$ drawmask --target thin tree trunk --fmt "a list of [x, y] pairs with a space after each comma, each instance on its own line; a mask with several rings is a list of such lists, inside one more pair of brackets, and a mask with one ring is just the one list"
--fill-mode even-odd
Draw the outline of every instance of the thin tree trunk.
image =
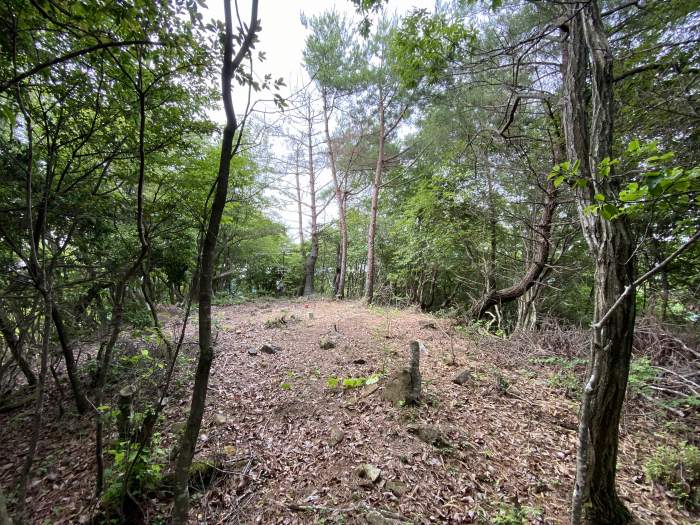
[[40, 372], [36, 389], [36, 399], [32, 421], [30, 442], [23, 466], [17, 493], [16, 523], [21, 525], [25, 522], [26, 498], [27, 488], [33, 463], [38, 445], [44, 408], [45, 387], [47, 378], [49, 346], [51, 330], [52, 297], [50, 289], [42, 278], [44, 289], [44, 300], [45, 304], [44, 315], [44, 322], [42, 339]]
[[[492, 167], [487, 161], [485, 169], [487, 184], [487, 194], [489, 213], [489, 231], [490, 243], [489, 258], [487, 267], [486, 290], [487, 294], [495, 289], [496, 284], [495, 280], [497, 249], [497, 227], [498, 217], [495, 202], [495, 191], [494, 189]], [[475, 172], [476, 170], [476, 161], [475, 163]]]
[[37, 381], [36, 375], [28, 362], [22, 354], [22, 347], [21, 338], [18, 338], [15, 332], [15, 329], [0, 305], [0, 331], [5, 339], [7, 345], [13, 358], [24, 375], [29, 385], [35, 385]]
[[[635, 318], [635, 294], [625, 291], [633, 282], [633, 240], [625, 218], [606, 220], [599, 214], [585, 213], [585, 207], [595, 202], [594, 195], [601, 194], [608, 198], [615, 193], [614, 177], [602, 177], [599, 172], [600, 162], [611, 155], [613, 123], [612, 57], [596, 1], [569, 5], [568, 38], [563, 49], [564, 98], [563, 123], [569, 160], [579, 162], [579, 175], [588, 181], [586, 188], [577, 188], [577, 204], [584, 234], [595, 263], [594, 319], [588, 377], [584, 390], [580, 416], [575, 484], [572, 499], [572, 525], [625, 524], [631, 522], [632, 517], [617, 495], [615, 484], [619, 424], [628, 378]], [[587, 111], [586, 93], [589, 88], [591, 109]], [[590, 64], [590, 83], [587, 87], [587, 76]], [[607, 314], [614, 304], [618, 305], [611, 314]]]
[[305, 274], [304, 281], [303, 296], [309, 296], [315, 293], [314, 287], [315, 267], [319, 252], [317, 213], [315, 180], [316, 176], [314, 164], [313, 149], [313, 118], [311, 104], [309, 100], [307, 117], [308, 121], [308, 135], [307, 139], [309, 180], [310, 200], [311, 222], [311, 246], [305, 262], [304, 269]]
[[302, 201], [302, 197], [300, 179], [299, 154], [298, 149], [295, 153], [295, 175], [297, 199], [298, 225], [300, 244], [300, 248], [301, 256], [304, 257], [304, 239], [303, 222]]
[[375, 266], [375, 245], [377, 222], [378, 201], [384, 164], [385, 146], [385, 114], [383, 90], [380, 84], [378, 98], [378, 116], [379, 120], [378, 141], [378, 150], [375, 174], [372, 186], [370, 218], [368, 238], [366, 276], [364, 294], [364, 301], [368, 304], [372, 303], [374, 294]]
[[56, 332], [61, 348], [71, 389], [78, 413], [83, 414], [89, 409], [90, 405], [84, 393], [77, 369], [77, 365], [73, 351], [64, 325], [62, 316], [55, 303], [52, 306], [52, 317]]
[[239, 126], [234, 112], [231, 91], [232, 77], [253, 44], [258, 28], [258, 0], [252, 0], [251, 18], [247, 33], [235, 57], [233, 57], [233, 35], [231, 5], [230, 0], [224, 0], [225, 20], [224, 51], [221, 79], [222, 83], [222, 96], [226, 117], [226, 124], [223, 131], [220, 160], [215, 192], [210, 217], [202, 247], [199, 288], [199, 357], [196, 370], [190, 410], [184, 431], [180, 440], [175, 474], [176, 482], [172, 519], [173, 525], [183, 525], [187, 522], [189, 506], [189, 471], [192, 461], [204, 411], [210, 370], [214, 355], [212, 346], [211, 319], [212, 284], [214, 269], [214, 259], [220, 224], [227, 197], [231, 158], [237, 153], [240, 139], [234, 148], [234, 138]]
[[340, 239], [340, 253], [338, 265], [339, 270], [334, 289], [334, 296], [342, 299], [345, 295], [345, 286], [347, 266], [348, 238], [344, 190], [341, 185], [338, 177], [336, 165], [336, 155], [330, 134], [329, 125], [330, 116], [328, 107], [327, 92], [323, 87], [322, 94], [325, 136], [329, 154], [331, 171], [339, 217], [338, 216]]

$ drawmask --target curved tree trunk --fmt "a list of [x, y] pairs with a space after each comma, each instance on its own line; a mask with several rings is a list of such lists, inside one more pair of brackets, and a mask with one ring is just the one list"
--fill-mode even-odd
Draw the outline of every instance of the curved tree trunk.
[[544, 271], [548, 262], [551, 243], [551, 233], [553, 216], [557, 206], [557, 192], [550, 181], [547, 186], [544, 203], [539, 222], [534, 228], [534, 233], [537, 237], [536, 242], [536, 249], [529, 267], [521, 279], [510, 287], [488, 292], [471, 307], [469, 314], [474, 318], [480, 318], [492, 307], [516, 300], [526, 293], [538, 280]]
[[[572, 524], [577, 525], [626, 524], [632, 521], [631, 515], [617, 496], [615, 484], [619, 424], [628, 378], [635, 318], [635, 293], [626, 293], [633, 284], [634, 243], [625, 218], [606, 220], [599, 214], [585, 212], [587, 206], [595, 203], [594, 195], [599, 194], [610, 200], [616, 191], [615, 178], [602, 176], [599, 169], [600, 163], [611, 155], [613, 124], [613, 60], [596, 0], [569, 5], [568, 36], [563, 48], [563, 123], [569, 160], [579, 162], [578, 176], [587, 180], [586, 187], [577, 189], [577, 204], [584, 234], [595, 263], [594, 318], [588, 379], [584, 390], [579, 424], [576, 479], [572, 500]], [[588, 106], [586, 90], [590, 90], [590, 112]], [[586, 84], [590, 66], [590, 82]]]

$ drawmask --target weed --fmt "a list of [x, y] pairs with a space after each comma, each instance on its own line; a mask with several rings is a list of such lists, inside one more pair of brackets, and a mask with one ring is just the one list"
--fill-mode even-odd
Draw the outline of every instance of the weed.
[[102, 500], [109, 506], [118, 505], [124, 495], [124, 479], [127, 469], [131, 468], [128, 491], [130, 495], [137, 497], [155, 489], [160, 483], [162, 479], [162, 468], [161, 464], [166, 455], [166, 451], [159, 446], [160, 435], [155, 433], [150, 447], [144, 447], [138, 455], [139, 445], [128, 440], [115, 442], [107, 452], [113, 457], [112, 465], [104, 472], [107, 482], [107, 487]]
[[375, 373], [368, 376], [342, 378], [337, 376], [329, 376], [326, 382], [327, 388], [337, 388], [338, 386], [342, 386], [347, 389], [359, 388], [366, 385], [371, 385], [377, 383], [381, 377], [381, 374]]
[[655, 453], [645, 462], [644, 469], [648, 481], [662, 485], [678, 502], [692, 509], [700, 508], [700, 449], [684, 442], [676, 447], [662, 446], [656, 449]]
[[650, 359], [647, 357], [642, 357], [631, 360], [628, 382], [628, 392], [631, 394], [649, 394], [649, 384], [655, 381], [657, 374], [656, 368], [652, 366]]
[[501, 504], [498, 513], [489, 520], [489, 522], [495, 525], [521, 525], [524, 523], [528, 523], [529, 519], [536, 518], [541, 515], [541, 511], [539, 508], [527, 506], [521, 506], [517, 503], [515, 504]]

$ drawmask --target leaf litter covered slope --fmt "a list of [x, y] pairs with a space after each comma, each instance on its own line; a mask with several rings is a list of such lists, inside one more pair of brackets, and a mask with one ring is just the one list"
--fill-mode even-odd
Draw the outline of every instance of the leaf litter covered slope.
[[[193, 520], [212, 522], [238, 520], [244, 523], [312, 523], [319, 520], [365, 523], [378, 513], [386, 519], [401, 517], [414, 522], [492, 522], [505, 505], [522, 507], [532, 523], [566, 523], [574, 472], [577, 403], [549, 390], [546, 381], [525, 370], [498, 368], [490, 349], [460, 337], [450, 337], [447, 321], [433, 320], [434, 328], [424, 326], [431, 317], [410, 311], [368, 309], [356, 302], [279, 302], [251, 311], [248, 305], [224, 308], [216, 313], [225, 331], [220, 335], [218, 361], [212, 378], [209, 402], [210, 412], [221, 414], [207, 424], [199, 453], [206, 456], [226, 449], [250, 460], [246, 476], [223, 481], [195, 505]], [[619, 482], [622, 496], [637, 516], [647, 523], [690, 523], [689, 519], [643, 481], [642, 464], [654, 446], [653, 421], [626, 419], [621, 445]], [[409, 340], [421, 339], [428, 350], [421, 355], [424, 402], [419, 408], [395, 407], [380, 398], [386, 379], [379, 381], [380, 390], [328, 388], [328, 377], [367, 377], [374, 373], [388, 374], [407, 365]], [[444, 450], [423, 442], [408, 430], [415, 425], [432, 425], [452, 445]], [[283, 348], [276, 355], [249, 355], [247, 350], [266, 342]], [[367, 464], [380, 469], [380, 478], [373, 483], [357, 474]], [[452, 383], [453, 376], [466, 367], [473, 373], [465, 387]], [[330, 339], [336, 343], [333, 349], [321, 349], [319, 342]], [[453, 365], [452, 347], [460, 367]]]
[[[514, 512], [531, 523], [566, 523], [575, 462], [575, 442], [578, 404], [549, 387], [545, 371], [511, 360], [507, 344], [455, 335], [448, 322], [409, 310], [368, 309], [358, 302], [302, 301], [259, 302], [215, 309], [217, 333], [216, 356], [196, 459], [213, 459], [218, 466], [209, 489], [193, 495], [191, 523], [392, 523], [392, 519], [423, 523], [495, 523], [499, 513]], [[34, 523], [76, 523], [90, 511], [94, 476], [94, 440], [92, 420], [68, 415], [61, 420], [49, 411], [30, 497]], [[628, 407], [622, 430], [618, 481], [623, 499], [643, 523], [666, 524], [694, 523], [691, 517], [643, 479], [642, 464], [659, 443], [673, 440], [658, 421]], [[418, 408], [393, 406], [381, 398], [388, 376], [407, 365], [409, 340], [420, 339], [427, 350], [420, 355], [424, 402]], [[0, 463], [0, 484], [13, 486], [28, 439], [23, 415], [1, 415], [0, 457], [14, 459]], [[164, 449], [175, 443], [174, 431], [184, 420], [189, 394], [186, 380], [165, 411]], [[353, 389], [328, 387], [328, 378], [366, 378], [378, 373], [383, 377], [377, 384]], [[151, 516], [167, 514], [166, 502], [149, 501]], [[453, 383], [452, 378], [465, 368], [471, 372], [464, 387]], [[248, 352], [264, 344], [282, 349], [278, 353]], [[441, 438], [421, 440], [417, 429], [427, 428]], [[323, 349], [320, 343], [331, 341], [335, 347]]]

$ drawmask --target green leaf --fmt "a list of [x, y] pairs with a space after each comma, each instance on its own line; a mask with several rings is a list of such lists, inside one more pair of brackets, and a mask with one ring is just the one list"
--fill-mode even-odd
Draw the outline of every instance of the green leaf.
[[605, 201], [605, 197], [603, 194], [597, 193], [593, 196], [596, 201], [603, 202]]
[[619, 213], [619, 209], [615, 206], [611, 204], [605, 204], [600, 207], [600, 211], [601, 215], [604, 219], [609, 221], [616, 217]]

